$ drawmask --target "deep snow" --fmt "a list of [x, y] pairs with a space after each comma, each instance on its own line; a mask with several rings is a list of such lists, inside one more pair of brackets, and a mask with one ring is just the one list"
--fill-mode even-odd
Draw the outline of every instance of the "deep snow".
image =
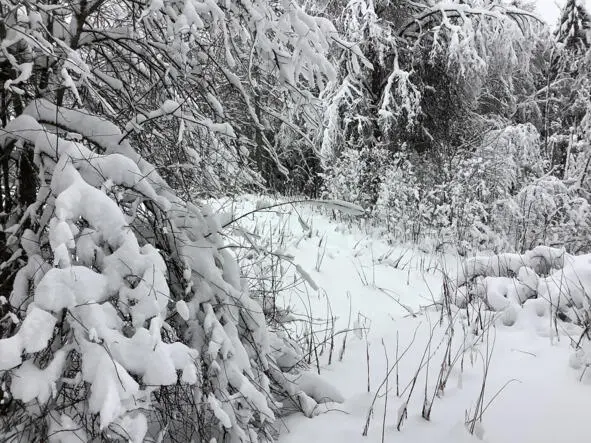
[[[337, 334], [331, 365], [327, 346], [319, 357], [321, 377], [338, 389], [344, 398], [343, 404], [327, 404], [328, 410], [311, 419], [299, 413], [286, 417], [281, 423], [280, 443], [323, 442], [347, 443], [385, 441], [408, 443], [422, 441], [456, 443], [484, 440], [493, 443], [586, 442], [591, 434], [591, 389], [588, 378], [568, 366], [571, 351], [569, 335], [576, 333], [561, 325], [559, 338], [550, 333], [549, 317], [538, 317], [533, 309], [523, 309], [515, 326], [508, 327], [491, 317], [492, 327], [475, 338], [466, 322], [459, 313], [454, 314], [454, 339], [451, 355], [457, 357], [442, 396], [435, 397], [429, 422], [421, 417], [428, 365], [427, 396], [432, 398], [446, 346], [446, 333], [451, 329], [446, 321], [439, 325], [440, 313], [432, 304], [442, 293], [443, 274], [457, 275], [459, 257], [430, 254], [411, 247], [390, 246], [383, 235], [367, 234], [378, 232], [363, 221], [351, 222], [333, 218], [331, 210], [318, 211], [307, 205], [289, 205], [255, 213], [239, 220], [240, 228], [264, 241], [280, 233], [284, 243], [270, 246], [282, 254], [290, 254], [319, 289], [315, 291], [308, 286], [308, 296], [294, 289], [280, 292], [279, 303], [292, 306], [296, 314], [311, 312], [316, 319], [336, 316], [335, 333], [350, 328], [342, 361], [338, 359], [345, 333]], [[396, 394], [395, 370], [388, 377], [387, 408], [384, 421], [385, 387], [381, 389], [375, 404], [367, 437], [362, 434], [371, 403], [386, 374], [386, 352], [391, 366], [396, 359], [397, 337], [400, 355], [415, 336], [414, 342], [399, 363], [399, 398]], [[221, 202], [226, 221], [268, 203], [252, 197], [245, 197], [233, 202]], [[467, 430], [466, 417], [472, 417], [482, 384], [484, 371], [483, 360], [491, 358], [484, 396], [485, 411], [472, 436]], [[420, 372], [408, 408], [408, 419], [403, 422], [400, 432], [396, 428], [401, 406], [408, 396], [410, 385], [426, 349], [433, 356]], [[245, 241], [240, 235], [231, 235], [236, 242]], [[368, 361], [370, 393], [368, 392]], [[315, 361], [310, 369], [317, 370]]]

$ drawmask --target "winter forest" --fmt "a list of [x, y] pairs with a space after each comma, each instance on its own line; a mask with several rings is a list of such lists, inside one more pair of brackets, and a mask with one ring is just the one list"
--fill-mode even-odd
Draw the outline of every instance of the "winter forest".
[[581, 0], [564, 0], [555, 24], [540, 16], [533, 0], [0, 0], [0, 442], [295, 443], [313, 442], [576, 443], [589, 441], [591, 430], [591, 190], [591, 12]]

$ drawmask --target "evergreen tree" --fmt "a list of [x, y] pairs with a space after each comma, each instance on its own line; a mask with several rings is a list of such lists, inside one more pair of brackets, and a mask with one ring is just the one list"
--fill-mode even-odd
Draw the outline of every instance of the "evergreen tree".
[[568, 0], [562, 10], [559, 27], [554, 34], [556, 44], [548, 73], [548, 80], [546, 97], [543, 135], [546, 142], [546, 149], [549, 155], [553, 174], [560, 178], [566, 178], [569, 174], [569, 163], [572, 157], [577, 155], [581, 151], [582, 123], [589, 106], [590, 69], [588, 55], [590, 46], [591, 18], [583, 5], [577, 0]]
[[566, 50], [582, 55], [586, 52], [589, 47], [590, 43], [591, 18], [580, 0], [568, 0], [562, 9], [559, 26], [555, 33], [557, 42], [563, 44]]

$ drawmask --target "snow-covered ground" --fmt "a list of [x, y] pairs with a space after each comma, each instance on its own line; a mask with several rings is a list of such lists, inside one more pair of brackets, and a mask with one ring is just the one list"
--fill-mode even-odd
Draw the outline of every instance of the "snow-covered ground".
[[[329, 403], [325, 411], [311, 419], [299, 414], [287, 416], [281, 424], [280, 443], [325, 442], [343, 443], [387, 441], [408, 443], [421, 441], [458, 443], [482, 440], [495, 443], [585, 442], [591, 434], [591, 388], [588, 378], [569, 367], [568, 361], [572, 351], [568, 333], [562, 329], [559, 338], [552, 335], [549, 317], [538, 317], [533, 311], [524, 309], [515, 325], [509, 328], [491, 314], [480, 319], [469, 319], [460, 311], [453, 311], [451, 324], [432, 304], [441, 296], [444, 273], [455, 276], [459, 258], [452, 256], [434, 256], [411, 247], [391, 246], [381, 237], [368, 235], [359, 223], [350, 223], [331, 217], [331, 211], [319, 211], [302, 204], [255, 213], [239, 220], [243, 230], [261, 240], [283, 238], [282, 242], [267, 245], [267, 249], [282, 255], [291, 255], [301, 271], [292, 266], [292, 273], [313, 281], [306, 294], [294, 288], [279, 292], [279, 303], [292, 306], [296, 313], [314, 316], [319, 321], [334, 316], [334, 349], [331, 354], [329, 343], [317, 347], [318, 355], [312, 358], [312, 371], [320, 368], [321, 376], [340, 391], [345, 400], [340, 404]], [[227, 220], [254, 209], [257, 199], [246, 197], [234, 203], [224, 202], [222, 211], [228, 211]], [[483, 412], [472, 428], [474, 436], [468, 430], [478, 404]], [[435, 393], [440, 373], [449, 374], [444, 388]], [[431, 407], [430, 421], [421, 417], [426, 398]], [[362, 435], [373, 402], [367, 437]], [[397, 430], [406, 403], [407, 416]], [[453, 328], [453, 340], [448, 352], [448, 340]], [[453, 363], [442, 367], [444, 360]]]

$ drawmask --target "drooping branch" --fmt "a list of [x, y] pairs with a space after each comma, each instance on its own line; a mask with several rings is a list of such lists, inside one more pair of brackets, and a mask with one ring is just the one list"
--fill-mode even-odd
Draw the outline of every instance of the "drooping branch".
[[531, 20], [536, 21], [541, 24], [545, 23], [540, 18], [530, 12], [515, 8], [509, 8], [498, 5], [493, 5], [490, 9], [480, 8], [474, 8], [467, 5], [454, 5], [453, 7], [442, 5], [435, 5], [435, 6], [423, 12], [412, 19], [396, 32], [399, 37], [407, 39], [419, 38], [426, 32], [441, 24], [443, 20], [455, 19], [464, 20], [468, 17], [472, 16], [498, 20], [502, 20], [507, 17], [516, 22], [523, 33], [522, 20]]

